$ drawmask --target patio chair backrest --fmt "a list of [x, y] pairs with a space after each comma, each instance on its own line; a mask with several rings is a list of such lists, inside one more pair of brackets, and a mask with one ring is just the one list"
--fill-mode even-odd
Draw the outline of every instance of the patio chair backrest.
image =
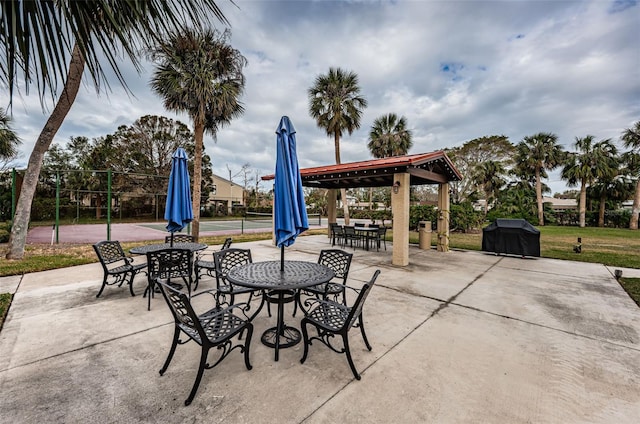
[[349, 328], [355, 325], [362, 311], [364, 303], [377, 279], [378, 275], [380, 274], [380, 270], [376, 270], [371, 279], [371, 280], [362, 287], [358, 296], [355, 302], [352, 306], [348, 317], [345, 322]]
[[176, 323], [186, 332], [192, 335], [196, 333], [202, 338], [206, 338], [205, 333], [197, 316], [190, 303], [189, 299], [185, 294], [165, 283], [159, 281], [157, 283], [160, 288], [164, 298], [167, 303]]
[[159, 279], [167, 280], [173, 278], [182, 278], [185, 283], [188, 284], [188, 290], [190, 291], [193, 266], [193, 255], [191, 251], [187, 249], [170, 248], [147, 253], [148, 279], [156, 281]]
[[226, 277], [230, 270], [240, 265], [252, 263], [251, 253], [250, 249], [228, 248], [214, 253], [214, 260], [216, 268], [216, 278], [218, 287], [222, 284], [226, 284]]
[[[174, 234], [173, 237], [173, 242], [176, 243], [188, 243], [193, 242], [195, 241], [195, 237], [191, 235], [187, 234]], [[170, 243], [171, 241], [171, 235], [165, 237], [165, 243]]]
[[366, 225], [363, 223], [356, 222], [355, 224], [354, 222], [354, 227], [363, 227]]
[[344, 251], [339, 249], [325, 249], [320, 252], [318, 263], [326, 266], [332, 269], [335, 274], [335, 278], [342, 279], [344, 284], [346, 283], [353, 254]]
[[345, 235], [350, 236], [354, 236], [356, 235], [355, 228], [354, 226], [345, 226], [343, 227], [344, 233]]
[[93, 247], [104, 269], [108, 269], [108, 265], [112, 264], [116, 262], [123, 261], [127, 262], [127, 259], [119, 241], [101, 241], [93, 245]]

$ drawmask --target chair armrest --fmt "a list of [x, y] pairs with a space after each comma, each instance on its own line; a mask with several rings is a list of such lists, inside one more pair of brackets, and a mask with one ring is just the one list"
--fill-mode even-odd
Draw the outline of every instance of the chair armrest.
[[235, 315], [233, 313], [233, 309], [238, 308], [242, 311], [244, 316], [248, 319], [244, 310], [245, 303], [239, 303], [241, 304], [236, 304], [226, 307], [217, 307], [206, 312], [198, 316], [204, 325], [208, 324], [212, 320], [217, 317], [224, 314], [230, 314]]
[[218, 290], [214, 288], [215, 289], [210, 289], [199, 291], [198, 293], [190, 295], [192, 299], [204, 294], [209, 294], [215, 298], [217, 294]]
[[361, 288], [357, 288], [350, 286], [346, 285], [342, 286], [346, 289], [352, 290], [354, 293], [359, 294], [361, 290]]
[[305, 299], [304, 303], [306, 307], [309, 307], [305, 313], [306, 316], [310, 313], [320, 305], [331, 305], [336, 308], [341, 309], [348, 313], [349, 307], [335, 301], [315, 298], [311, 298], [309, 299]]

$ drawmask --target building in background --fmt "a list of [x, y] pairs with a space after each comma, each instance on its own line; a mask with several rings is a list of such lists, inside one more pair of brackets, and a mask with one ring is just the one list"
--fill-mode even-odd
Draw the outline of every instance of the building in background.
[[246, 190], [240, 185], [214, 174], [212, 175], [212, 188], [209, 194], [207, 205], [213, 208], [216, 215], [232, 215], [234, 207], [244, 207], [246, 202], [247, 196]]

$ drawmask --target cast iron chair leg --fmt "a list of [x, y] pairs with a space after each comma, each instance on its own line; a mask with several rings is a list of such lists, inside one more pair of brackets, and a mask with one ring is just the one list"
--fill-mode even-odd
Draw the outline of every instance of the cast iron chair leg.
[[356, 369], [354, 363], [352, 359], [350, 350], [349, 345], [347, 333], [342, 336], [343, 339], [344, 347], [348, 362], [354, 376], [358, 381], [362, 378]]
[[147, 287], [148, 293], [147, 292], [148, 300], [148, 311], [150, 311], [151, 298], [153, 295], [155, 289], [155, 285], [153, 280], [149, 280], [148, 283], [148, 289]]
[[369, 351], [373, 350], [372, 349], [372, 347], [370, 345], [366, 336], [364, 325], [362, 317], [362, 313], [359, 317], [359, 325], [364, 342]]
[[194, 291], [197, 291], [198, 288], [200, 275], [199, 274], [197, 270], [195, 273], [196, 274], [195, 277]]
[[128, 283], [129, 284], [129, 288], [130, 290], [131, 296], [135, 296], [135, 294], [133, 290], [133, 281], [135, 277], [136, 274], [135, 271], [131, 271], [131, 276]]
[[106, 276], [103, 280], [101, 288], [96, 296], [96, 298], [99, 298], [103, 291], [106, 285]]
[[172, 345], [170, 349], [169, 353], [161, 370], [159, 372], [162, 376], [167, 369], [172, 359], [178, 344], [179, 337], [180, 333], [180, 329], [176, 326], [174, 330], [174, 335]]
[[188, 398], [185, 401], [185, 406], [190, 405], [198, 389], [206, 364], [208, 353], [208, 348], [203, 347], [202, 349], [199, 368], [197, 374], [196, 379], [193, 386]]
[[310, 343], [308, 341], [307, 322], [304, 318], [301, 323], [301, 328], [303, 335], [303, 339], [304, 347], [303, 356], [300, 361], [302, 365], [304, 363], [307, 357], [308, 351], [308, 347]]
[[249, 356], [250, 344], [253, 332], [253, 327], [252, 323], [248, 322], [245, 328], [247, 331], [247, 336], [245, 341], [244, 350], [244, 356], [245, 364], [247, 369], [250, 370], [252, 369], [252, 365], [251, 365]]

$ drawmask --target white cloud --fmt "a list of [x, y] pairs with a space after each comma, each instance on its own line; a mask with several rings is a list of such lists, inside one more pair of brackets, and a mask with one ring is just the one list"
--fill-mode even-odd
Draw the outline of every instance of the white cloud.
[[[555, 132], [568, 149], [576, 136], [590, 135], [617, 140], [621, 132], [640, 118], [640, 8], [635, 1], [321, 1], [237, 1], [239, 9], [222, 2], [223, 9], [232, 25], [232, 45], [247, 56], [245, 105], [246, 113], [218, 134], [216, 143], [209, 137], [205, 138], [207, 153], [211, 155], [215, 173], [228, 177], [227, 164], [235, 173], [247, 162], [262, 174], [273, 173], [275, 150], [275, 129], [282, 114], [290, 116], [298, 132], [298, 156], [303, 167], [335, 163], [333, 142], [308, 114], [307, 91], [318, 74], [327, 72], [331, 65], [358, 73], [362, 92], [369, 102], [358, 131], [343, 137], [341, 148], [342, 162], [368, 159], [367, 138], [371, 125], [378, 116], [392, 112], [406, 117], [414, 135], [414, 153], [452, 147], [479, 136], [504, 133], [514, 142], [539, 131]], [[130, 65], [123, 66], [135, 98], [128, 97], [115, 81], [111, 95], [96, 97], [92, 88], [83, 89], [55, 141], [63, 143], [71, 136], [84, 135], [90, 137], [105, 135], [145, 114], [165, 115], [190, 124], [187, 116], [164, 112], [161, 100], [150, 91], [148, 82], [153, 66], [146, 63], [146, 72], [138, 78]], [[32, 95], [14, 103], [13, 125], [25, 142], [24, 148], [29, 152], [47, 116], [41, 113], [38, 99]], [[561, 182], [550, 182], [556, 192], [565, 189]]]

